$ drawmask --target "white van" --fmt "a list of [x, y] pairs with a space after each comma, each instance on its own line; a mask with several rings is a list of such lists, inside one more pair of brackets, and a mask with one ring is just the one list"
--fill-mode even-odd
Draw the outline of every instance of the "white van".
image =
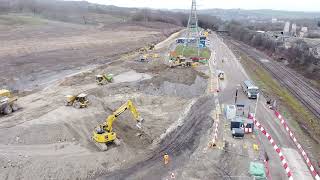
[[252, 98], [252, 99], [256, 99], [259, 93], [259, 88], [256, 86], [255, 86], [253, 82], [249, 80], [246, 80], [242, 82], [241, 85], [243, 91], [249, 99]]

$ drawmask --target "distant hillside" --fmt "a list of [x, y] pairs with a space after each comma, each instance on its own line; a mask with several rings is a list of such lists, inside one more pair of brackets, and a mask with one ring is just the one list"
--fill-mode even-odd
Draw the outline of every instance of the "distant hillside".
[[228, 10], [220, 9], [208, 9], [206, 10], [201, 10], [200, 13], [208, 14], [216, 16], [221, 18], [225, 20], [229, 20], [233, 19], [237, 20], [246, 19], [269, 19], [273, 18], [290, 19], [316, 18], [320, 16], [320, 12], [299, 12], [289, 11], [269, 10], [264, 10], [266, 9], [258, 10], [252, 10], [232, 9]]
[[85, 24], [97, 24], [102, 23], [106, 24], [112, 22], [117, 22], [126, 21], [131, 15], [137, 11], [137, 9], [120, 8], [113, 6], [106, 6], [95, 4], [89, 3], [85, 1], [70, 1], [48, 0], [0, 0], [0, 14], [13, 13], [18, 13], [31, 14], [44, 17], [45, 18], [61, 21], [76, 23]]
[[[104, 25], [112, 23], [134, 23], [139, 22], [145, 25], [149, 22], [158, 22], [176, 25], [179, 26], [186, 26], [188, 21], [188, 14], [181, 12], [176, 12], [165, 10], [131, 8], [127, 8], [95, 4], [84, 1], [72, 1], [50, 0], [0, 0], [0, 15], [14, 13], [31, 15], [43, 17], [47, 19], [82, 24], [104, 24]], [[218, 29], [219, 24], [222, 24], [221, 20], [208, 14], [199, 16], [199, 25], [204, 28]], [[5, 15], [2, 19], [8, 19]]]
[[74, 23], [85, 24], [99, 24], [122, 23], [139, 21], [152, 22], [160, 22], [172, 24], [182, 26], [183, 20], [187, 16], [182, 13], [175, 13], [167, 11], [154, 10], [148, 9], [131, 8], [127, 8], [95, 4], [84, 1], [72, 1], [50, 0], [0, 0], [0, 14], [17, 13], [21, 14], [22, 13], [32, 15], [40, 16], [49, 19]]
[[[201, 14], [206, 14], [218, 17], [224, 20], [238, 20], [253, 19], [264, 20], [273, 18], [288, 19], [299, 19], [320, 18], [320, 12], [300, 12], [288, 11], [270, 10], [266, 9], [256, 10], [231, 9], [206, 9], [197, 11]], [[189, 10], [173, 10], [176, 12], [189, 12]]]

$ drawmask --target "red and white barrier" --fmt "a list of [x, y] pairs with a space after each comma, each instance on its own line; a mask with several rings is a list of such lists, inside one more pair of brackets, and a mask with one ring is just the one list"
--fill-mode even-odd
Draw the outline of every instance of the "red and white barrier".
[[214, 133], [214, 137], [213, 137], [215, 141], [218, 137], [218, 127], [219, 123], [217, 122], [216, 121], [216, 125]]
[[271, 180], [270, 169], [270, 167], [268, 161], [264, 160], [265, 167], [266, 171], [266, 176], [269, 177], [267, 178]]
[[[218, 130], [219, 122], [219, 118], [217, 118], [216, 119], [214, 123], [215, 123], [214, 136], [213, 134], [212, 144], [210, 145], [215, 146], [216, 145], [216, 141], [218, 137]], [[215, 116], [217, 117], [217, 115]]]
[[245, 126], [244, 131], [247, 135], [248, 134], [253, 132], [252, 129], [253, 128], [246, 128]]
[[263, 134], [267, 137], [269, 141], [273, 146], [274, 149], [278, 154], [282, 163], [282, 165], [285, 170], [287, 174], [287, 177], [290, 179], [288, 180], [293, 180], [292, 173], [284, 156], [282, 153], [280, 148], [275, 142], [271, 136], [258, 121], [254, 118], [253, 119], [254, 123]]
[[283, 126], [287, 132], [288, 132], [290, 137], [293, 141], [295, 145], [296, 145], [304, 159], [307, 164], [312, 175], [316, 180], [320, 180], [320, 178], [318, 174], [314, 168], [311, 162], [306, 153], [302, 147], [298, 142], [292, 131], [291, 131], [282, 115], [279, 112], [275, 111], [274, 110], [275, 114], [280, 121]]
[[215, 87], [215, 83], [214, 80], [216, 79], [212, 78], [210, 80], [210, 92], [213, 93], [216, 91]]

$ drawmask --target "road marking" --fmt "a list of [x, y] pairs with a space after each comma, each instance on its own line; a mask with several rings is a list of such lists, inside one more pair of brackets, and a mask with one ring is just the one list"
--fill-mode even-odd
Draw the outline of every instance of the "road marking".
[[277, 144], [275, 142], [271, 136], [261, 124], [254, 118], [253, 119], [254, 123], [263, 134], [267, 137], [269, 141], [273, 146], [274, 150], [277, 152], [280, 159], [283, 167], [286, 172], [287, 176], [290, 179], [288, 180], [293, 180], [292, 173], [289, 167], [284, 155], [282, 154], [281, 150]]
[[275, 111], [274, 110], [275, 114], [280, 121], [283, 126], [296, 146], [299, 150], [306, 163], [309, 168], [310, 171], [312, 175], [316, 180], [320, 180], [320, 178], [317, 172], [314, 168], [309, 158], [304, 150], [300, 144], [297, 140], [293, 133], [288, 126], [288, 125], [283, 117], [279, 112]]

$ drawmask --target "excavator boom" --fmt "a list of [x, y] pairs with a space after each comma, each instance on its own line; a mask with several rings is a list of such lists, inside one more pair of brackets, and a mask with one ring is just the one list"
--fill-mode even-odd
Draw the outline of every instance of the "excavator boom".
[[137, 127], [141, 129], [141, 123], [143, 120], [140, 116], [139, 112], [137, 110], [130, 99], [126, 103], [121, 106], [114, 112], [110, 115], [107, 118], [104, 123], [96, 127], [93, 133], [92, 139], [93, 139], [95, 144], [103, 151], [107, 150], [107, 143], [112, 142], [116, 144], [120, 144], [120, 142], [117, 137], [116, 133], [112, 131], [113, 123], [117, 118], [120, 115], [124, 112], [129, 109], [131, 112], [134, 118], [137, 122]]
[[139, 113], [136, 108], [133, 104], [131, 100], [128, 100], [126, 103], [121, 106], [111, 115], [110, 114], [106, 120], [106, 124], [107, 124], [106, 130], [110, 132], [112, 131], [113, 122], [115, 121], [117, 117], [127, 110], [129, 109], [137, 123], [141, 122], [143, 119], [141, 118]]

